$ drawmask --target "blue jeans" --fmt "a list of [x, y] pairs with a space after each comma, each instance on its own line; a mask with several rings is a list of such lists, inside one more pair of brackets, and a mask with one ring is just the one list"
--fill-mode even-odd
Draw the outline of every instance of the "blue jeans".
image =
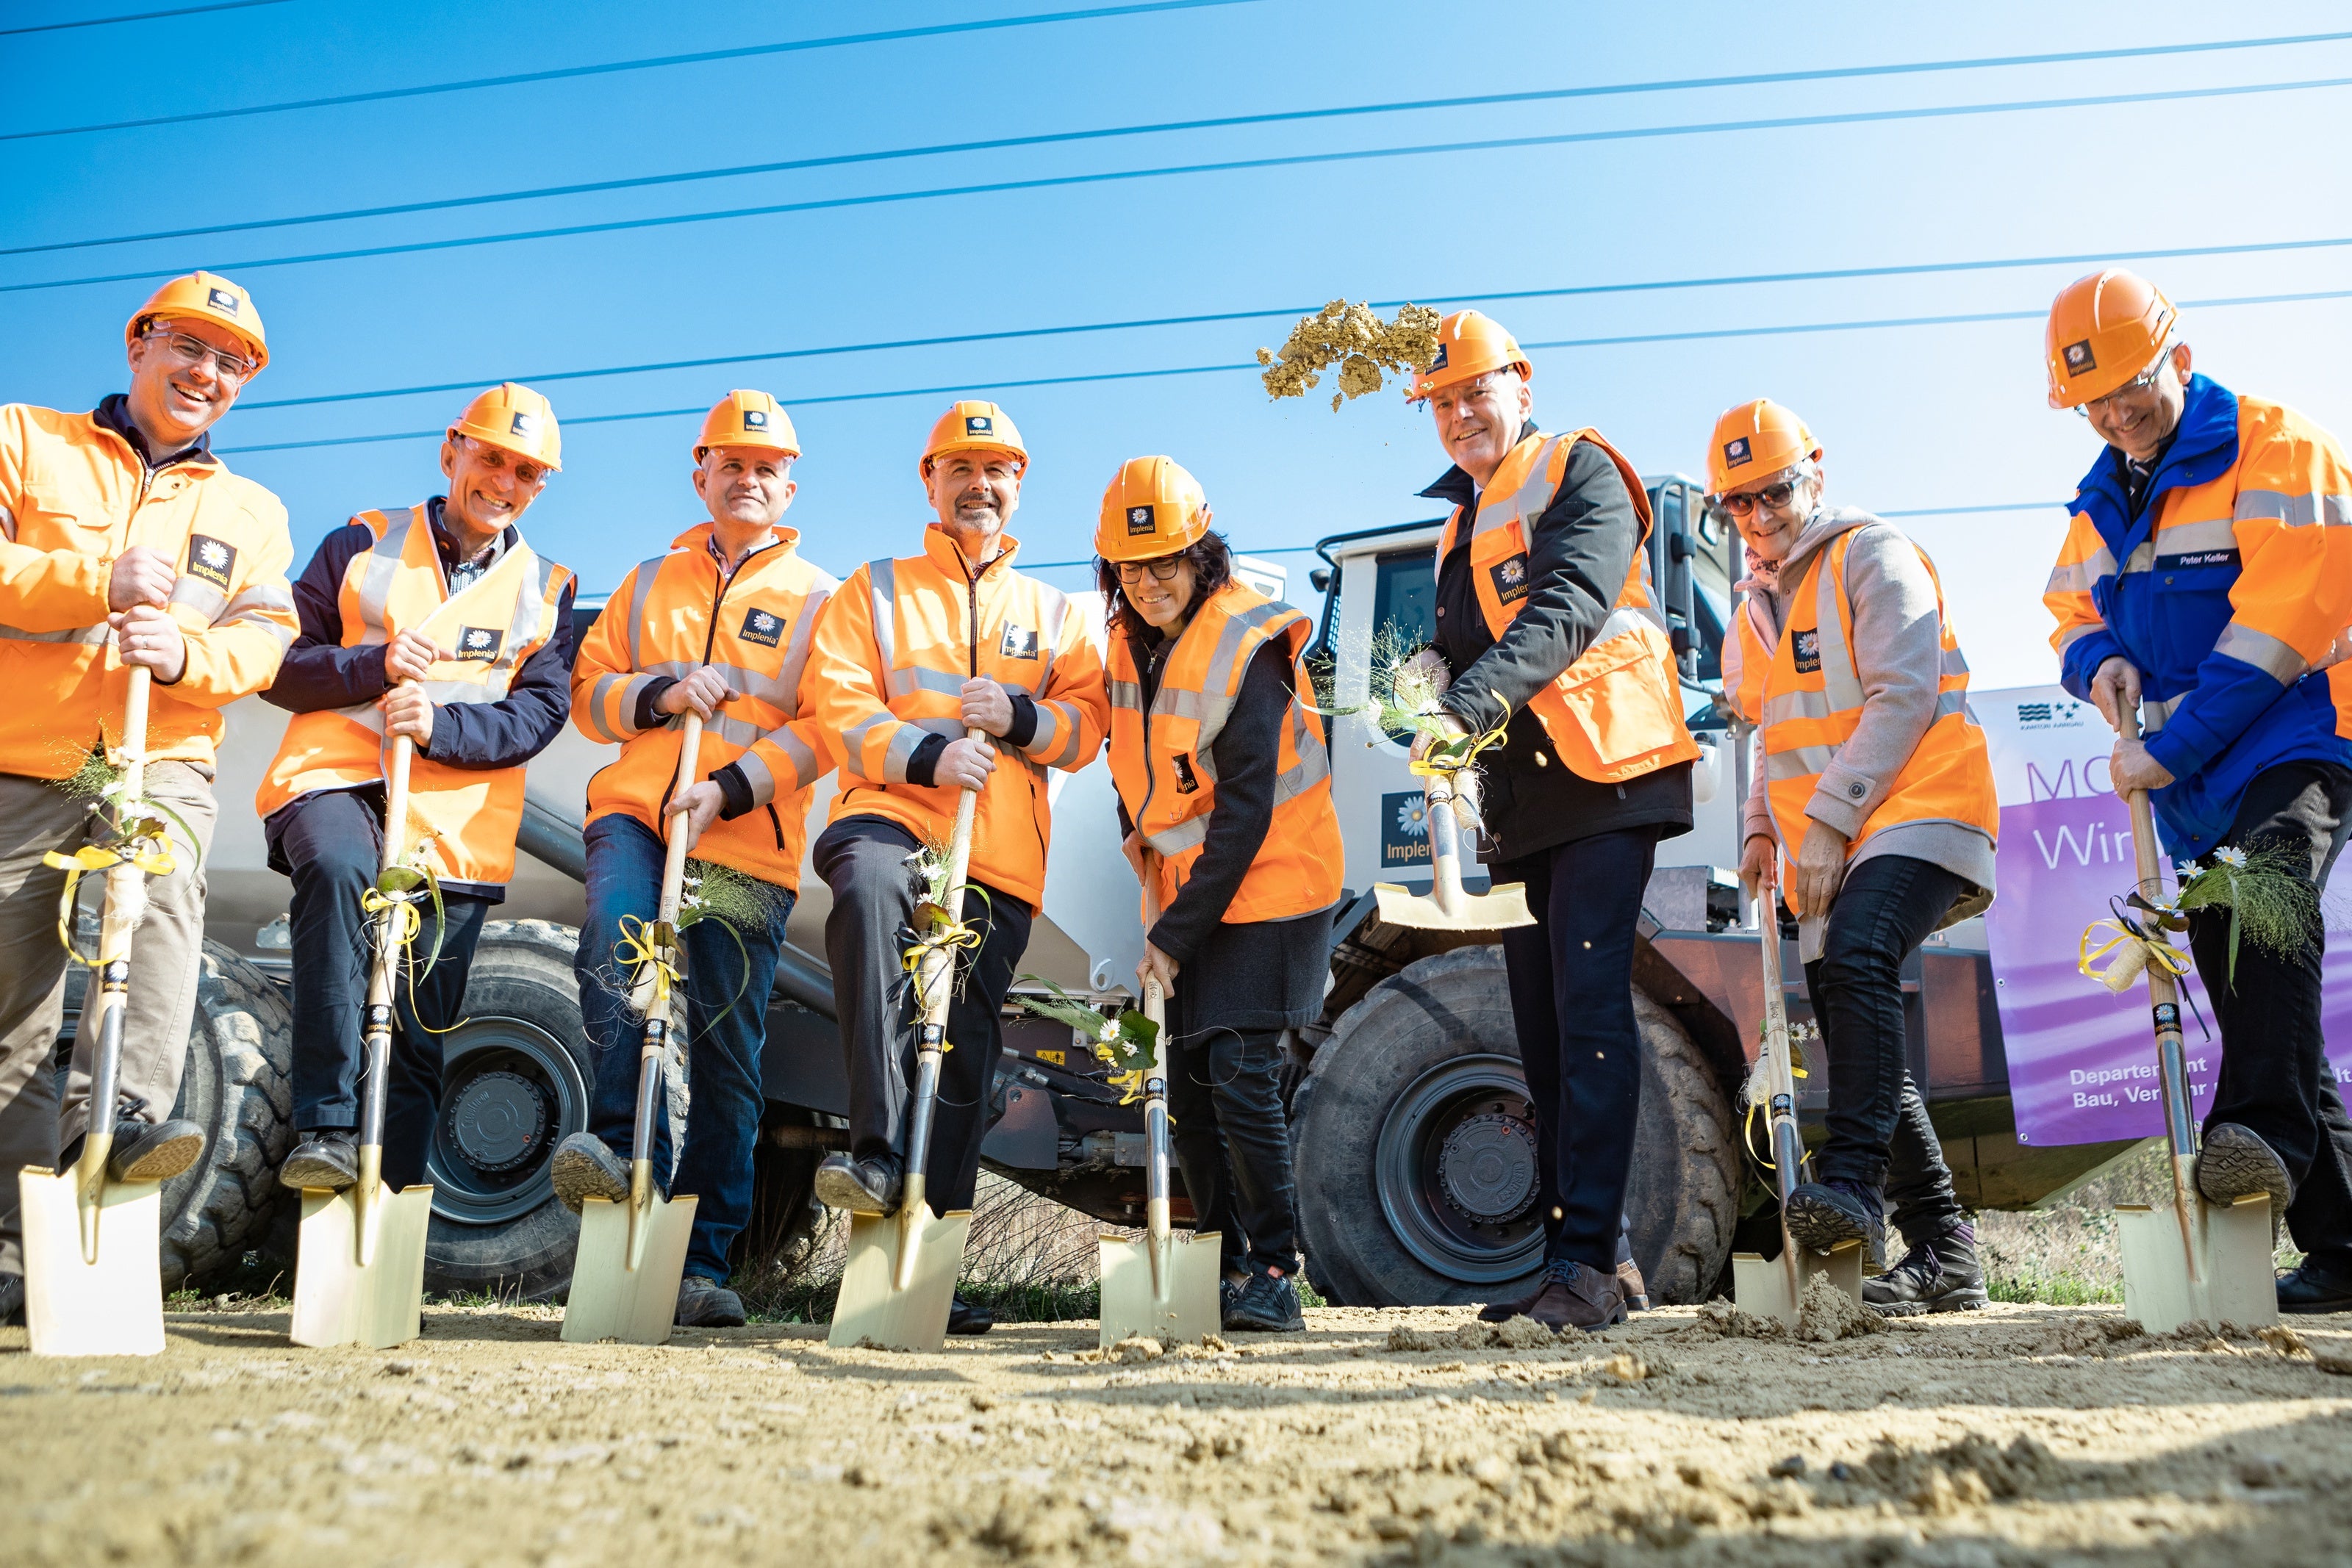
[[[699, 1200], [685, 1269], [688, 1273], [724, 1281], [730, 1273], [727, 1253], [749, 1220], [753, 1193], [753, 1152], [763, 1109], [760, 1066], [767, 1006], [794, 893], [764, 883], [772, 898], [761, 918], [740, 921], [732, 934], [716, 919], [700, 920], [683, 934], [688, 1008], [686, 1045], [691, 1092], [684, 1145], [673, 1166], [668, 1119], [658, 1105], [654, 1117], [653, 1172], [663, 1191], [697, 1195]], [[590, 1130], [625, 1161], [632, 1157], [643, 1022], [626, 1009], [627, 980], [614, 956], [624, 915], [651, 923], [656, 912], [666, 846], [635, 818], [614, 813], [593, 820], [586, 828], [586, 915], [575, 963], [585, 1030], [596, 1059]]]

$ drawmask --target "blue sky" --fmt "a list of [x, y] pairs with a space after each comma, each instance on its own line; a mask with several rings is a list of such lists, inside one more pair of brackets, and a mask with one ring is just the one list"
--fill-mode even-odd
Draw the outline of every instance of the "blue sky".
[[[1391, 395], [1269, 404], [1253, 372], [1136, 373], [1244, 363], [1286, 333], [1288, 317], [814, 355], [878, 341], [1315, 306], [1333, 297], [1486, 307], [1529, 343], [2011, 312], [2021, 319], [1536, 350], [1538, 418], [1602, 429], [1645, 471], [1697, 471], [1715, 413], [1756, 394], [1790, 402], [1826, 444], [1832, 499], [1889, 512], [2062, 501], [2095, 451], [2085, 425], [2044, 405], [2038, 313], [2083, 264], [1500, 299], [1504, 293], [1796, 272], [2352, 239], [2342, 126], [2352, 99], [2352, 41], [1470, 105], [982, 149], [325, 223], [35, 252], [26, 247], [719, 168], [1242, 115], [1621, 84], [2274, 37], [2352, 29], [2342, 5], [2281, 4], [2241, 13], [2182, 5], [1441, 6], [1254, 0], [981, 30], [923, 31], [1077, 5], [676, 7], [597, 2], [351, 6], [289, 0], [115, 25], [24, 30], [203, 0], [19, 1], [2, 9], [0, 314], [11, 348], [0, 397], [83, 408], [121, 383], [121, 325], [154, 280], [23, 286], [214, 266], [253, 290], [276, 355], [215, 441], [289, 503], [299, 554], [356, 509], [415, 501], [437, 485], [433, 440], [350, 441], [445, 426], [466, 392], [252, 406], [424, 385], [534, 380], [565, 422], [565, 467], [526, 521], [534, 542], [599, 588], [701, 515], [686, 480], [697, 414], [585, 421], [708, 405], [739, 384], [772, 391], [797, 422], [803, 550], [835, 571], [913, 547], [926, 514], [914, 467], [924, 431], [956, 392], [1001, 398], [1034, 458], [1016, 531], [1030, 562], [1084, 556], [1102, 487], [1126, 456], [1166, 451], [1195, 472], [1237, 546], [1265, 551], [1428, 512], [1412, 495], [1444, 465], [1426, 420]], [[2136, 262], [2180, 299], [2201, 370], [2352, 431], [2352, 298], [2198, 308], [2186, 302], [2352, 290], [2352, 245]], [[2056, 507], [1912, 518], [1944, 575], [1980, 686], [2053, 678], [2039, 590], [2063, 527]], [[1632, 136], [1076, 183], [289, 265], [230, 264], [747, 207], [1381, 149], [1825, 117], [1839, 122]], [[60, 135], [35, 132], [877, 31], [918, 36], [346, 105]], [[552, 381], [549, 373], [788, 351], [751, 363]], [[2132, 103], [1917, 116], [1922, 110], [2185, 92]]]

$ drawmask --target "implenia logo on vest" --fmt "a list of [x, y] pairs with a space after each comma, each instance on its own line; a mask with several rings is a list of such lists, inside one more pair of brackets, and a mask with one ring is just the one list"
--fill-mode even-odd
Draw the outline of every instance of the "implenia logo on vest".
[[1793, 636], [1794, 668], [1798, 674], [1817, 674], [1822, 668], [1819, 630], [1799, 630]]
[[1171, 758], [1171, 764], [1175, 776], [1177, 791], [1181, 794], [1191, 794], [1198, 791], [1200, 783], [1193, 768], [1191, 757], [1186, 754], [1176, 754]]
[[748, 611], [739, 634], [741, 640], [772, 648], [777, 646], [784, 628], [783, 619], [773, 612], [754, 607]]
[[226, 592], [230, 589], [236, 558], [236, 548], [216, 538], [200, 534], [192, 534], [189, 540], [185, 575], [201, 580]]
[[1039, 656], [1038, 635], [1036, 630], [1008, 623], [1003, 629], [1000, 644], [1000, 656], [1009, 659], [1035, 660]]
[[1154, 506], [1150, 505], [1129, 507], [1126, 511], [1127, 531], [1129, 537], [1150, 536], [1156, 531]]
[[1523, 600], [1528, 593], [1527, 558], [1524, 554], [1517, 554], [1501, 560], [1490, 568], [1490, 579], [1498, 601], [1506, 604]]
[[467, 626], [460, 629], [455, 658], [460, 661], [495, 661], [502, 648], [503, 630]]
[[1723, 448], [1726, 468], [1734, 468], [1743, 465], [1752, 461], [1752, 451], [1749, 438], [1741, 436], [1726, 443]]

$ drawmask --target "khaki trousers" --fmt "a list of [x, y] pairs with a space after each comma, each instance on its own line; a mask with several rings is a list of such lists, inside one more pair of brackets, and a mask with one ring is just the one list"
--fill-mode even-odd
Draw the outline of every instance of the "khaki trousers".
[[[61, 1107], [51, 1061], [61, 1026], [68, 962], [57, 928], [66, 873], [43, 864], [45, 852], [68, 852], [87, 840], [89, 820], [85, 802], [69, 798], [48, 781], [0, 773], [0, 1272], [22, 1273], [18, 1172], [25, 1165], [56, 1167], [59, 1150], [85, 1132], [95, 1032], [78, 1038]], [[216, 815], [210, 767], [183, 762], [156, 762], [145, 771], [149, 797], [178, 815], [197, 838], [192, 846], [179, 826], [172, 829], [176, 870], [168, 877], [148, 881], [146, 912], [133, 936], [120, 1076], [121, 1092], [143, 1098], [148, 1120], [168, 1118], [177, 1098], [200, 977], [205, 891], [200, 856], [208, 852]], [[83, 883], [92, 889], [103, 877], [92, 873]]]

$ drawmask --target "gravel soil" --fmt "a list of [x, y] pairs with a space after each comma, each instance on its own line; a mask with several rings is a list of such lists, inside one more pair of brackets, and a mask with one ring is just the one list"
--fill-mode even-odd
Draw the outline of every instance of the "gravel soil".
[[552, 1310], [428, 1310], [424, 1338], [393, 1352], [293, 1350], [283, 1313], [174, 1313], [166, 1353], [149, 1361], [35, 1361], [19, 1329], [0, 1333], [0, 1559], [13, 1565], [471, 1563], [1202, 1562], [1920, 1563], [2235, 1563], [2250, 1568], [2352, 1560], [2352, 1317], [2299, 1320], [2289, 1332], [2147, 1338], [2116, 1309], [2000, 1306], [1975, 1314], [1844, 1327], [1851, 1338], [1784, 1338], [1723, 1307], [1662, 1310], [1603, 1336], [1554, 1342], [1525, 1322], [1497, 1334], [1460, 1309], [1310, 1311], [1306, 1335], [1097, 1354], [1092, 1325], [1012, 1325], [934, 1355], [828, 1351], [811, 1327], [681, 1332], [666, 1348], [562, 1345]]

